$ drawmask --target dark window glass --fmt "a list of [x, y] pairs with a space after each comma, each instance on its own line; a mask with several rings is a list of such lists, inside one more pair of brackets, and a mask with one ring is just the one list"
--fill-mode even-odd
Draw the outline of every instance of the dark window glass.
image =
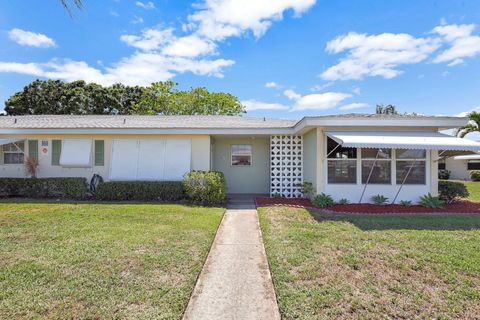
[[234, 166], [250, 166], [252, 163], [252, 146], [250, 145], [232, 145], [231, 148], [231, 165]]
[[[381, 160], [362, 160], [362, 182], [363, 184], [367, 183], [367, 179], [369, 184], [391, 184], [391, 161]], [[370, 174], [370, 180], [368, 178]], [[362, 154], [363, 156], [363, 149]]]
[[444, 160], [443, 161], [439, 161], [438, 164], [438, 169], [441, 170], [446, 170], [446, 164]]
[[467, 170], [480, 170], [480, 162], [475, 162], [469, 161], [467, 164]]
[[328, 183], [335, 184], [335, 183], [339, 184], [343, 183], [356, 184], [356, 160], [328, 160]]
[[[362, 149], [361, 151], [361, 155], [362, 159], [376, 159], [374, 158], [381, 159], [390, 159], [391, 157], [391, 149], [375, 149], [370, 148], [366, 149]], [[378, 156], [377, 158], [377, 154], [378, 152]]]
[[411, 170], [404, 184], [426, 184], [426, 172], [425, 161], [396, 161], [396, 183], [401, 185], [403, 181], [409, 170]]
[[327, 152], [328, 158], [330, 158], [353, 159], [357, 158], [357, 149], [355, 148], [346, 148], [339, 146], [338, 145], [333, 139], [329, 138], [327, 140]]

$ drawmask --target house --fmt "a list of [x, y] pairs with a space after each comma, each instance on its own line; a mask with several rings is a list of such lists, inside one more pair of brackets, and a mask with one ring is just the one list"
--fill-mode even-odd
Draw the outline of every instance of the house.
[[480, 143], [450, 136], [437, 132], [441, 130], [455, 128], [467, 123], [467, 119], [458, 117], [436, 117], [412, 115], [387, 115], [348, 114], [342, 115], [305, 117], [300, 120], [282, 120], [233, 116], [101, 116], [91, 115], [81, 116], [59, 115], [9, 116], [0, 117], [0, 177], [22, 177], [26, 175], [23, 163], [26, 157], [37, 158], [39, 163], [38, 177], [82, 176], [90, 179], [93, 174], [99, 174], [106, 180], [181, 180], [184, 174], [192, 170], [215, 170], [224, 172], [229, 193], [252, 193], [296, 197], [301, 196], [300, 186], [301, 182], [311, 182], [318, 193], [325, 192], [337, 200], [346, 198], [353, 202], [368, 202], [374, 194], [381, 194], [391, 199], [417, 201], [420, 196], [430, 192], [436, 195], [438, 179], [438, 160], [448, 152], [470, 153], [480, 151]]
[[480, 170], [480, 154], [472, 154], [470, 155], [461, 155], [448, 158], [441, 162], [439, 162], [439, 169], [444, 169], [450, 171], [450, 179], [459, 180], [470, 180], [470, 171], [475, 170]]

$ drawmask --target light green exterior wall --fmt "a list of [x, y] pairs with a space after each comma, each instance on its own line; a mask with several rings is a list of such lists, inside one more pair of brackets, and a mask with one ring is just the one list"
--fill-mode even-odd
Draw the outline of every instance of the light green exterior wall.
[[304, 182], [308, 182], [312, 183], [316, 190], [317, 188], [317, 132], [315, 128], [306, 133], [303, 137], [303, 178]]
[[[216, 138], [212, 139], [213, 143], [212, 147], [213, 159], [213, 169], [224, 173], [227, 185], [227, 193], [248, 193], [269, 194], [270, 173], [269, 146], [270, 144], [269, 137], [261, 138], [257, 137], [255, 138]], [[248, 144], [252, 145], [252, 166], [237, 167], [231, 166], [231, 144]]]

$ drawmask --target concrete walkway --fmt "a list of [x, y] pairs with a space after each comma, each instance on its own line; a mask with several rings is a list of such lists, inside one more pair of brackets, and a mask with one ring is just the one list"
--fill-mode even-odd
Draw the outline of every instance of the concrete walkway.
[[280, 319], [275, 293], [267, 261], [259, 224], [257, 212], [255, 209], [237, 209], [238, 205], [233, 209], [228, 209], [222, 221], [213, 244], [184, 315], [184, 319], [206, 319], [210, 320], [221, 319]]

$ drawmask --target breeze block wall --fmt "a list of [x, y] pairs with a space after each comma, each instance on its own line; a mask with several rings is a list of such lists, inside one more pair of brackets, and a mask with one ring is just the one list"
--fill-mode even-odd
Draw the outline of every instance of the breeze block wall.
[[303, 181], [303, 147], [302, 136], [294, 135], [274, 135], [270, 137], [270, 196], [280, 196], [290, 198], [297, 198], [302, 196], [301, 191], [301, 185]]

